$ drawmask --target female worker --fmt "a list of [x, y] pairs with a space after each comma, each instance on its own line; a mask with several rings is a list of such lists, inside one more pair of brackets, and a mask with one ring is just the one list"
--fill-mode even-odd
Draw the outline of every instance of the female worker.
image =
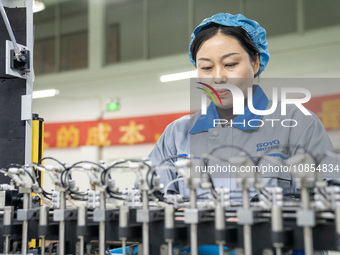
[[[197, 75], [201, 85], [213, 95], [216, 102], [209, 105], [204, 115], [201, 110], [190, 116], [185, 116], [168, 125], [150, 155], [152, 163], [156, 165], [166, 159], [176, 155], [192, 155], [198, 157], [211, 152], [215, 149], [214, 156], [226, 159], [240, 154], [242, 150], [246, 151], [251, 157], [255, 158], [259, 151], [268, 151], [268, 155], [271, 159], [263, 162], [268, 165], [272, 162], [280, 162], [292, 156], [299, 147], [316, 155], [321, 152], [332, 151], [332, 145], [320, 120], [313, 114], [307, 115], [294, 105], [287, 105], [286, 115], [282, 117], [280, 103], [277, 106], [275, 111], [270, 114], [258, 115], [250, 108], [248, 95], [251, 95], [253, 109], [262, 110], [270, 109], [272, 105], [260, 86], [253, 85], [253, 80], [263, 72], [269, 60], [269, 53], [267, 49], [266, 31], [255, 21], [248, 19], [241, 14], [233, 15], [226, 13], [220, 13], [204, 20], [194, 31], [189, 48], [189, 56], [192, 63], [197, 69]], [[263, 175], [266, 185], [275, 186], [280, 186], [290, 191], [294, 190], [295, 182], [290, 173], [282, 171]], [[234, 114], [232, 93], [229, 89], [217, 87], [222, 84], [231, 84], [241, 90], [245, 100], [244, 114]], [[223, 173], [222, 179], [212, 175], [215, 187], [227, 187], [233, 190], [237, 189], [236, 180], [228, 173]], [[162, 183], [166, 185], [179, 176], [174, 170], [158, 170]], [[168, 187], [168, 191], [177, 193], [187, 196], [188, 192], [183, 181], [174, 182]], [[216, 119], [223, 120], [222, 125], [216, 125]], [[225, 144], [225, 149], [216, 150]], [[282, 126], [282, 119], [286, 120]], [[251, 93], [247, 93], [249, 88]]]

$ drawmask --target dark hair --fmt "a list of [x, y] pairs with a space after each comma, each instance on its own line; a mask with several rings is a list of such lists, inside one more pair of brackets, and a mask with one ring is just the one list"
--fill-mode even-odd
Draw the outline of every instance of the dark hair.
[[246, 30], [241, 27], [224, 26], [219, 24], [211, 23], [203, 28], [196, 36], [191, 45], [190, 50], [193, 59], [196, 64], [196, 56], [199, 49], [202, 43], [219, 33], [221, 33], [227, 36], [231, 36], [237, 40], [245, 51], [249, 54], [251, 61], [255, 61], [257, 56], [260, 54], [259, 50], [255, 44]]

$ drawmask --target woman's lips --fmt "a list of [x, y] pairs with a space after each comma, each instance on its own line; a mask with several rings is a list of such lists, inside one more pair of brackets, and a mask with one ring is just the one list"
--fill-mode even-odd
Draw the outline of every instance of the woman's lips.
[[222, 97], [227, 95], [231, 93], [230, 90], [226, 89], [222, 89], [220, 90], [216, 90], [219, 96]]

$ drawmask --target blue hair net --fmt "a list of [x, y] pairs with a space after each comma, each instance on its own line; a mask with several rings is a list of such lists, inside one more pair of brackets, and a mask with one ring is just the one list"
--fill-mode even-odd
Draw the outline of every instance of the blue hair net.
[[189, 47], [189, 57], [194, 66], [197, 66], [193, 58], [190, 50], [192, 43], [196, 36], [202, 29], [204, 27], [212, 23], [214, 23], [226, 26], [241, 27], [246, 30], [259, 50], [260, 54], [259, 59], [260, 67], [258, 72], [255, 77], [259, 75], [265, 68], [269, 60], [269, 53], [267, 49], [266, 31], [256, 21], [248, 19], [244, 15], [240, 14], [234, 15], [227, 13], [218, 13], [209, 18], [204, 19], [201, 24], [196, 27], [191, 36], [191, 41]]

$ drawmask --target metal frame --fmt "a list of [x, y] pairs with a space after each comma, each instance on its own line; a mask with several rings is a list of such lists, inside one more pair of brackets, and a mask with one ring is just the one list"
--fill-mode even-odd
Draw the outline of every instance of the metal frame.
[[26, 13], [27, 17], [26, 30], [26, 48], [29, 50], [32, 57], [30, 59], [30, 67], [31, 71], [27, 73], [26, 84], [26, 96], [30, 98], [29, 102], [31, 111], [29, 119], [25, 119], [26, 123], [26, 133], [25, 140], [26, 138], [25, 145], [25, 164], [30, 164], [32, 160], [32, 104], [33, 82], [33, 74], [34, 76], [33, 67], [33, 31], [33, 0], [26, 0]]
[[[22, 8], [26, 8], [26, 44], [25, 48], [30, 51], [31, 56], [30, 61], [30, 71], [25, 74], [26, 75], [21, 75], [9, 70], [9, 61], [6, 61], [6, 73], [18, 77], [26, 79], [26, 95], [22, 95], [21, 108], [22, 109], [21, 120], [25, 120], [25, 165], [30, 164], [32, 159], [32, 104], [33, 82], [33, 24], [33, 0], [0, 0], [3, 4], [5, 6], [9, 8], [14, 8], [18, 7]], [[6, 51], [7, 51], [14, 47], [7, 41], [6, 47]], [[14, 46], [16, 44], [15, 40], [14, 35], [11, 37], [13, 41], [12, 42]], [[8, 52], [6, 52], [7, 57]]]

